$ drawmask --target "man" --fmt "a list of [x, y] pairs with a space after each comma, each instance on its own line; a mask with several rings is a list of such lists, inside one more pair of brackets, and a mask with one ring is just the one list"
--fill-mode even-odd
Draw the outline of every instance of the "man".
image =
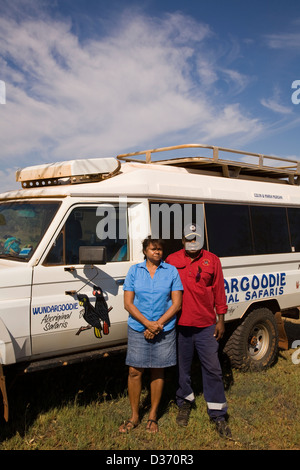
[[218, 342], [224, 334], [224, 315], [227, 311], [224, 281], [220, 260], [217, 256], [203, 249], [203, 241], [204, 237], [199, 227], [190, 223], [184, 230], [183, 243], [184, 248], [168, 256], [166, 261], [176, 267], [179, 273], [184, 289], [181, 314], [178, 319], [178, 361], [179, 383], [176, 398], [179, 409], [177, 424], [183, 426], [187, 426], [191, 409], [195, 400], [193, 391], [191, 387], [191, 369], [194, 351], [195, 348], [201, 363], [204, 399], [205, 398], [210, 419], [215, 422], [217, 430], [221, 436], [230, 437], [231, 432], [226, 422], [227, 405], [224, 390], [221, 368], [218, 355]]

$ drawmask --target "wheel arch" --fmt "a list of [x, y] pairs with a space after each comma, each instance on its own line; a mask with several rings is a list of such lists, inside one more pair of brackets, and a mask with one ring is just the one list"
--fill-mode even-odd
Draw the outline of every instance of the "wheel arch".
[[274, 315], [278, 312], [281, 312], [281, 309], [279, 303], [277, 299], [266, 299], [264, 300], [252, 302], [250, 305], [249, 304], [240, 319], [243, 320], [254, 310], [256, 310], [260, 308], [266, 308], [270, 310]]
[[1, 318], [0, 319], [0, 361], [3, 365], [8, 364], [12, 364], [16, 362], [16, 357], [12, 339], [7, 328]]

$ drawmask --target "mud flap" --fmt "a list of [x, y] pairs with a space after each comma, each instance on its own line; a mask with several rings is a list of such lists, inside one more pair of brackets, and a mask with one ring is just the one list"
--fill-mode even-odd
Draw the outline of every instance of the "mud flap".
[[288, 339], [285, 330], [283, 321], [281, 316], [281, 312], [277, 312], [275, 315], [275, 317], [277, 325], [279, 337], [278, 340], [279, 340], [278, 344], [279, 348], [286, 350], [290, 349], [289, 348], [288, 343]]
[[1, 363], [0, 364], [0, 389], [2, 394], [3, 400], [4, 414], [4, 418], [6, 422], [8, 422], [9, 414], [9, 410], [7, 394], [6, 387], [5, 377], [3, 371], [3, 367]]

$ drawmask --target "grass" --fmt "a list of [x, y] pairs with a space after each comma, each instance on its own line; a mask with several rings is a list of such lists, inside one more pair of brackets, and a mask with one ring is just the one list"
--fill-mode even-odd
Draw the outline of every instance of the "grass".
[[[18, 378], [9, 392], [10, 410], [10, 421], [6, 423], [2, 420], [0, 426], [0, 450], [187, 450], [300, 450], [300, 423], [297, 417], [300, 407], [299, 383], [300, 379], [300, 364], [292, 363], [293, 348], [286, 351], [280, 351], [278, 360], [273, 367], [261, 373], [245, 372], [230, 369], [229, 365], [223, 362], [224, 379], [229, 410], [229, 422], [233, 435], [231, 441], [219, 438], [213, 426], [209, 421], [201, 387], [201, 375], [199, 363], [195, 361], [193, 365], [194, 389], [196, 393], [196, 408], [192, 411], [188, 428], [179, 428], [176, 424], [177, 409], [174, 399], [176, 384], [176, 371], [173, 367], [167, 371], [166, 382], [159, 421], [159, 433], [155, 435], [149, 434], [145, 430], [149, 407], [148, 378], [146, 373], [142, 396], [141, 425], [126, 435], [119, 434], [118, 428], [122, 421], [129, 417], [130, 411], [127, 393], [127, 369], [124, 364], [125, 354], [104, 358], [98, 361], [30, 374]], [[295, 340], [300, 339], [300, 321], [285, 320], [290, 345]]]

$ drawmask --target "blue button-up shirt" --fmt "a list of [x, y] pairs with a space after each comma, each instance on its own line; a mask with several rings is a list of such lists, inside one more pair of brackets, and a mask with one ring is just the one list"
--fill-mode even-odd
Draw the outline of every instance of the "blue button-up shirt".
[[[172, 291], [184, 290], [177, 269], [173, 266], [162, 261], [156, 270], [152, 279], [146, 265], [146, 260], [130, 267], [123, 287], [124, 291], [132, 291], [135, 293], [134, 300], [134, 304], [143, 315], [150, 321], [157, 321], [168, 309], [172, 304], [171, 295]], [[133, 329], [137, 331], [144, 331], [146, 328], [129, 314], [128, 325]], [[174, 328], [176, 320], [176, 314], [164, 327], [164, 331], [168, 331]]]

